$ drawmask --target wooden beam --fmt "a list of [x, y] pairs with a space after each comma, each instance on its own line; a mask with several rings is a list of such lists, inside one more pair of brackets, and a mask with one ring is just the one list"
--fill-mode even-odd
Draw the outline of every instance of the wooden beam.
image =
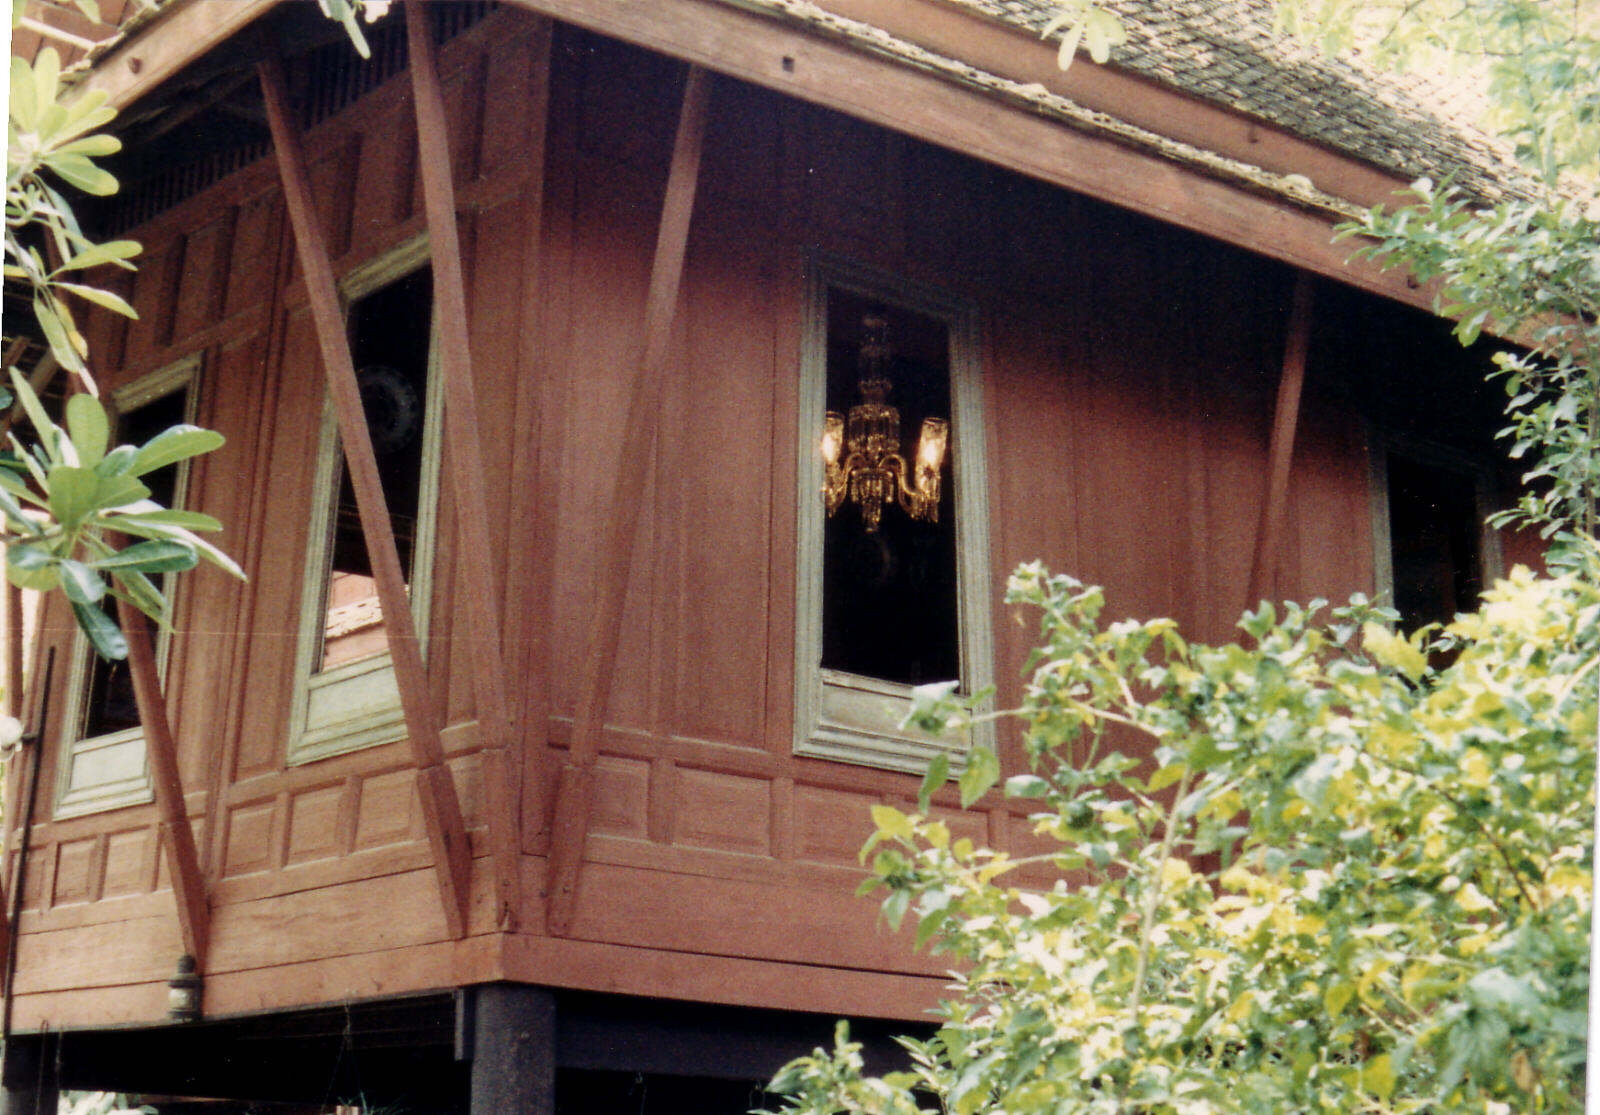
[[[519, 433], [512, 450], [509, 508], [510, 520], [544, 538], [541, 516], [549, 515], [541, 488], [544, 413], [541, 401], [548, 380], [543, 340], [550, 325], [542, 277], [544, 266], [546, 151], [549, 131], [551, 54], [554, 26], [550, 19], [538, 19], [530, 44], [531, 87], [524, 103], [528, 122], [521, 142], [526, 177], [522, 193], [524, 244], [522, 255], [517, 389], [513, 422]], [[513, 737], [512, 776], [523, 790], [531, 790], [519, 836], [526, 848], [530, 835], [540, 833], [547, 821], [547, 787], [543, 772], [547, 755], [549, 668], [547, 644], [549, 577], [553, 546], [515, 545], [508, 554], [504, 613], [511, 621], [502, 643], [509, 675], [522, 680], [511, 716], [520, 730]]]
[[[873, 43], [827, 38], [717, 0], [505, 0], [510, 5], [549, 16], [901, 132], [907, 135], [1237, 246], [1431, 312], [1434, 287], [1414, 288], [1403, 271], [1386, 272], [1369, 261], [1348, 259], [1352, 246], [1332, 243], [1330, 217], [1110, 137], [1070, 126], [1020, 101], [1008, 103], [996, 88], [961, 83], [964, 70], [953, 62], [947, 71], [918, 67], [872, 54]], [[1026, 86], [1010, 82], [1018, 95]]]
[[209, 0], [183, 0], [162, 9], [155, 21], [118, 46], [113, 47], [65, 97], [71, 104], [91, 90], [104, 90], [111, 108], [124, 109], [165, 82], [189, 63], [232, 37], [285, 0], [229, 0], [225, 4]]
[[445, 766], [437, 711], [431, 700], [416, 627], [355, 374], [326, 241], [316, 213], [302, 144], [289, 108], [280, 60], [270, 54], [258, 67], [283, 188], [338, 427], [379, 598], [410, 745], [417, 770], [421, 807], [448, 931], [456, 939], [466, 935], [471, 863], [470, 848], [449, 768]]
[[462, 576], [455, 581], [465, 600], [469, 634], [467, 642], [482, 753], [484, 791], [496, 893], [496, 923], [505, 929], [514, 928], [519, 906], [519, 847], [520, 765], [508, 754], [513, 731], [507, 708], [506, 662], [503, 653], [503, 616], [491, 552], [488, 503], [468, 331], [468, 316], [445, 108], [427, 10], [416, 0], [406, 0], [405, 14], [415, 106], [419, 158], [431, 252], [440, 359], [444, 383], [444, 423], [450, 450], [446, 455], [454, 497], [458, 548], [456, 557]]
[[663, 376], [682, 272], [697, 180], [712, 77], [698, 66], [690, 66], [668, 177], [645, 310], [642, 349], [633, 380], [618, 472], [602, 539], [581, 670], [580, 686], [568, 759], [561, 773], [552, 834], [548, 891], [548, 927], [551, 934], [565, 936], [570, 929], [593, 794], [593, 771], [610, 696], [636, 528], [656, 439]]
[[176, 750], [146, 617], [128, 602], [118, 600], [118, 619], [129, 644], [127, 663], [143, 734], [159, 822], [159, 838], [173, 887], [183, 951], [195, 959], [198, 971], [204, 973], [209, 932], [207, 895], [199, 867], [197, 847], [187, 814], [185, 796], [177, 761]]
[[1246, 607], [1254, 609], [1260, 600], [1277, 596], [1276, 572], [1283, 522], [1285, 517], [1291, 465], [1309, 344], [1315, 281], [1312, 276], [1302, 271], [1296, 276], [1268, 453], [1268, 478], [1257, 529]]

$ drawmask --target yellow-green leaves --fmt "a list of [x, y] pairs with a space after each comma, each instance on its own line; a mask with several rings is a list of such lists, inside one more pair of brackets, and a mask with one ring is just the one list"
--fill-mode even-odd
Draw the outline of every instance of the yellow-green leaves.
[[32, 64], [13, 56], [9, 76], [10, 98], [7, 163], [5, 271], [8, 283], [21, 282], [31, 289], [31, 301], [39, 327], [57, 360], [93, 387], [86, 363], [87, 345], [67, 301], [69, 295], [129, 317], [136, 316], [131, 306], [115, 293], [81, 280], [85, 271], [99, 266], [126, 267], [139, 246], [128, 240], [98, 245], [84, 236], [62, 186], [100, 197], [116, 192], [118, 180], [93, 161], [121, 149], [116, 137], [96, 132], [115, 118], [103, 92], [93, 92], [67, 103], [60, 99], [59, 58], [52, 48], [43, 49]]
[[1489, 591], [1477, 617], [1454, 625], [1454, 661], [1428, 670], [1426, 639], [1391, 633], [1384, 613], [1361, 600], [1323, 620], [1315, 608], [1262, 606], [1243, 617], [1240, 642], [1213, 647], [1169, 637], [1167, 621], [1103, 623], [1100, 591], [1029, 565], [1014, 577], [1012, 599], [1038, 608], [1041, 636], [1018, 715], [1030, 768], [1001, 771], [1013, 808], [1009, 848], [984, 849], [927, 814], [935, 779], [916, 813], [874, 806], [868, 889], [883, 889], [886, 921], [915, 920], [917, 943], [949, 956], [958, 976], [936, 1041], [922, 1045], [911, 1078], [862, 1078], [833, 1058], [794, 1101], [808, 1115], [869, 1114], [931, 1095], [938, 1109], [970, 1115], [1145, 1112], [1155, 1115], [1259, 1115], [1466, 1110], [1579, 1114], [1586, 1011], [1597, 689], [1600, 655], [1600, 552], [1590, 548], [1587, 566], [1557, 579], [1518, 572]]
[[1428, 668], [1427, 657], [1416, 643], [1375, 622], [1369, 621], [1362, 625], [1363, 644], [1376, 661], [1381, 664], [1398, 670], [1413, 682], [1419, 680]]
[[[78, 622], [97, 652], [110, 659], [127, 655], [126, 641], [101, 603], [107, 594], [128, 601], [162, 625], [166, 622], [166, 600], [151, 577], [193, 568], [202, 558], [241, 578], [244, 574], [231, 559], [193, 532], [217, 530], [220, 524], [208, 515], [160, 507], [139, 477], [220, 447], [224, 440], [214, 432], [183, 425], [162, 432], [141, 447], [110, 447], [110, 421], [100, 401], [84, 393], [71, 396], [66, 406], [67, 429], [55, 425], [21, 374], [11, 371], [12, 385], [40, 440], [36, 447], [26, 448], [13, 437], [17, 460], [27, 471], [22, 475], [0, 464], [0, 510], [9, 533], [17, 536], [7, 544], [7, 577], [20, 587], [46, 591], [60, 588], [70, 602]], [[109, 539], [120, 534], [141, 540], [118, 548]]]

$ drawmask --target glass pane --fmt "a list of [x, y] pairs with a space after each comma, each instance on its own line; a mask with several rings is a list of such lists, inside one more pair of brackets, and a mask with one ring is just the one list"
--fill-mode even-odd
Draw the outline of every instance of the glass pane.
[[[136, 727], [140, 724], [130, 676], [125, 662], [111, 662], [92, 654], [83, 737], [91, 738]], [[186, 420], [189, 394], [186, 386], [118, 416], [115, 440], [121, 444], [141, 445], [161, 431]], [[154, 500], [167, 507], [173, 507], [178, 488], [179, 465], [173, 464], [145, 475], [142, 480], [150, 489]], [[164, 594], [171, 592], [171, 578], [161, 574], [155, 581]], [[108, 596], [104, 607], [113, 612], [115, 606]]]
[[[937, 521], [914, 520], [898, 505], [884, 505], [878, 530], [868, 531], [858, 505], [848, 497], [824, 526], [823, 667], [910, 685], [959, 678], [955, 517], [952, 457], [961, 450], [956, 430], [943, 460]], [[845, 415], [862, 400], [858, 385], [865, 318], [875, 314], [886, 322], [887, 371], [892, 387], [885, 400], [899, 411], [900, 454], [913, 464], [923, 419], [952, 417], [948, 329], [945, 322], [837, 288], [828, 292], [827, 410]]]
[[[431, 273], [424, 268], [355, 302], [350, 309], [351, 348], [401, 563], [407, 571], [413, 568], [423, 462], [423, 437], [431, 323]], [[330, 573], [326, 593], [321, 670], [380, 653], [388, 648], [383, 619], [352, 487], [341, 461], [331, 544]]]

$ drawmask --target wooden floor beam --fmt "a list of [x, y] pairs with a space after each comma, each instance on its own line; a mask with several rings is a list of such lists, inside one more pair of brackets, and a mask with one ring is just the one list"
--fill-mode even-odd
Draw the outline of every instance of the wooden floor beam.
[[464, 937], [470, 890], [471, 855], [459, 802], [449, 769], [444, 763], [439, 716], [431, 697], [416, 628], [352, 360], [326, 241], [316, 213], [301, 139], [291, 114], [280, 61], [270, 54], [258, 67], [273, 143], [327, 380], [377, 590], [411, 750], [417, 771], [421, 811], [433, 858], [447, 929], [452, 937]]
[[491, 554], [488, 501], [468, 332], [468, 315], [446, 115], [427, 10], [416, 0], [407, 0], [405, 10], [425, 211], [429, 232], [440, 359], [444, 382], [444, 423], [450, 451], [446, 456], [455, 503], [459, 592], [464, 596], [469, 629], [467, 643], [482, 751], [484, 793], [496, 894], [496, 923], [504, 929], [514, 928], [519, 902], [519, 845], [520, 765], [508, 751], [513, 732], [508, 713], [501, 596]]
[[1268, 450], [1268, 478], [1258, 523], [1246, 607], [1253, 610], [1262, 599], [1274, 599], [1278, 594], [1276, 574], [1288, 494], [1291, 467], [1308, 351], [1315, 280], [1308, 272], [1299, 271], [1295, 280], [1280, 380]]
[[690, 66], [672, 155], [645, 309], [642, 351], [635, 370], [616, 480], [601, 541], [570, 750], [559, 783], [553, 828], [547, 892], [547, 927], [553, 935], [565, 936], [570, 930], [593, 797], [593, 772], [611, 692], [636, 529], [657, 434], [664, 371], [683, 267], [699, 169], [712, 76], [698, 66]]
[[118, 618], [128, 643], [127, 663], [143, 734], [159, 823], [159, 839], [176, 899], [181, 942], [184, 952], [195, 959], [197, 972], [204, 973], [209, 932], [209, 904], [192, 827], [189, 822], [173, 734], [161, 685], [147, 618], [126, 601], [118, 601]]

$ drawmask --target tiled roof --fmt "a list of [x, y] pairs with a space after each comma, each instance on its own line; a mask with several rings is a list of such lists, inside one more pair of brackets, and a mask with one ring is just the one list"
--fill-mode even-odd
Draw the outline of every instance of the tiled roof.
[[[1508, 150], [1470, 125], [1472, 98], [1416, 77], [1374, 72], [1357, 61], [1331, 57], [1273, 31], [1273, 6], [1263, 0], [1101, 0], [1120, 15], [1130, 36], [1127, 43], [1113, 50], [1112, 63], [1161, 84], [1225, 106], [1407, 177], [1453, 175], [1458, 184], [1491, 197], [1522, 177]], [[1054, 0], [946, 0], [948, 2], [1037, 33], [1062, 9]]]

